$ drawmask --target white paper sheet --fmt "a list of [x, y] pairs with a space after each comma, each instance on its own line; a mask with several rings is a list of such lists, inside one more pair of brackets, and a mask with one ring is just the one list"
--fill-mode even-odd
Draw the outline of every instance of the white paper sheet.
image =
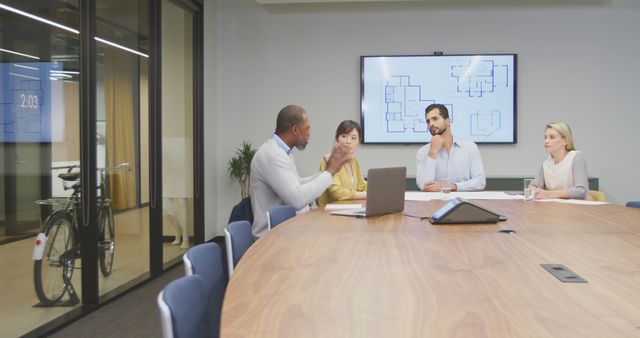
[[[516, 195], [508, 194], [502, 191], [478, 191], [476, 192], [450, 192], [451, 198], [459, 197], [465, 199], [477, 199], [500, 200], [522, 200], [524, 196], [520, 195]], [[405, 194], [405, 200], [420, 201], [441, 200], [441, 192], [427, 192], [407, 191]]]
[[536, 200], [536, 202], [555, 202], [568, 204], [587, 205], [599, 205], [610, 204], [610, 202], [594, 201], [585, 200], [569, 199], [539, 199], [541, 200]]

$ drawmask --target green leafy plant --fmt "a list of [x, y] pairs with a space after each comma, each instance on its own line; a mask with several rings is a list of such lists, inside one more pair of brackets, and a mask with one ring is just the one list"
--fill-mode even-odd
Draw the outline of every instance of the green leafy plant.
[[236, 149], [235, 156], [228, 161], [228, 174], [232, 182], [236, 181], [240, 184], [241, 190], [241, 197], [244, 198], [249, 196], [250, 168], [251, 162], [257, 150], [253, 149], [250, 142], [243, 141], [242, 145]]

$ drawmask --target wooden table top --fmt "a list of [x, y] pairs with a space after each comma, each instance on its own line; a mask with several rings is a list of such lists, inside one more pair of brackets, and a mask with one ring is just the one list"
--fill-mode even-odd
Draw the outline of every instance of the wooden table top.
[[[640, 337], [640, 210], [614, 205], [587, 206], [537, 202], [529, 203], [518, 200], [477, 200], [472, 202], [509, 217], [505, 223], [485, 225], [431, 225], [428, 221], [396, 214], [363, 219], [331, 215], [319, 208], [284, 222], [255, 243], [240, 261], [227, 288], [222, 315], [221, 337]], [[563, 264], [585, 279], [589, 283], [562, 283], [539, 265], [545, 263]], [[406, 213], [430, 213], [443, 205], [441, 201], [420, 202], [406, 201]], [[498, 232], [503, 229], [516, 230], [512, 234]]]

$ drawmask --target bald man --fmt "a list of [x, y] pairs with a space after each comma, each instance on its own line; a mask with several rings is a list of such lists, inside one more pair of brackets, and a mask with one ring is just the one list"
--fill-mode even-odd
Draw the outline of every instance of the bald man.
[[276, 129], [272, 136], [258, 150], [252, 160], [250, 183], [251, 202], [254, 215], [252, 230], [253, 236], [257, 238], [267, 233], [267, 210], [273, 207], [286, 204], [291, 205], [300, 213], [309, 210], [309, 205], [315, 201], [332, 183], [332, 178], [351, 157], [349, 147], [344, 145], [334, 147], [325, 170], [308, 177], [299, 177], [292, 153], [294, 149], [304, 150], [310, 138], [310, 125], [308, 115], [302, 107], [294, 105], [288, 105], [279, 112], [276, 123]]

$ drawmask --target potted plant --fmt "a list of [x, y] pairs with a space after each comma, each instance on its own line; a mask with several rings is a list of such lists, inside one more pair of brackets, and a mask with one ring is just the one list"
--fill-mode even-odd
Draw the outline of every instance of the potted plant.
[[253, 149], [250, 142], [243, 141], [242, 145], [236, 149], [235, 156], [230, 159], [228, 163], [228, 171], [231, 182], [236, 181], [240, 184], [241, 190], [241, 199], [249, 196], [250, 167], [253, 156], [255, 155], [256, 149]]

